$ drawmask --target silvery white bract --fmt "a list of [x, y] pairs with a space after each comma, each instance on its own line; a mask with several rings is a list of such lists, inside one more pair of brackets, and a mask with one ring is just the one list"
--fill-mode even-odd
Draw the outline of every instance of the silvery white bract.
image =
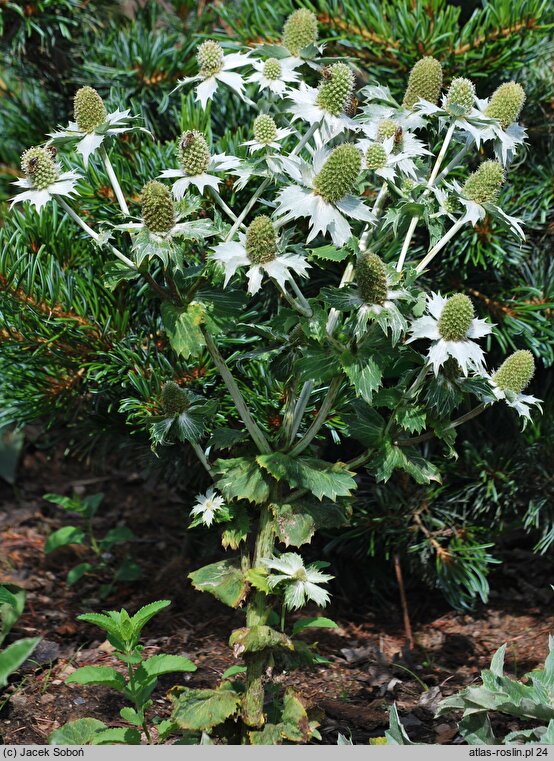
[[307, 271], [310, 266], [304, 257], [297, 254], [286, 253], [279, 253], [269, 262], [257, 264], [251, 262], [246, 252], [245, 242], [246, 238], [245, 234], [240, 233], [238, 242], [229, 241], [217, 245], [213, 250], [212, 259], [222, 265], [225, 271], [224, 288], [228, 285], [230, 280], [239, 268], [248, 267], [247, 275], [248, 281], [248, 293], [253, 294], [257, 293], [261, 286], [264, 274], [273, 279], [283, 288], [286, 282], [292, 280], [292, 272], [304, 278], [308, 276]]
[[[368, 85], [361, 90], [361, 94], [365, 99], [365, 104], [362, 108], [362, 116], [358, 121], [363, 125], [368, 123], [375, 124], [386, 119], [393, 119], [405, 130], [415, 130], [425, 127], [427, 123], [425, 116], [420, 111], [405, 109], [392, 95], [388, 87], [379, 85]], [[421, 99], [418, 103], [429, 103]]]
[[314, 153], [311, 165], [302, 160], [286, 169], [301, 185], [288, 186], [280, 191], [276, 199], [277, 207], [275, 213], [282, 225], [294, 219], [309, 217], [310, 231], [306, 242], [308, 243], [319, 234], [330, 234], [334, 244], [338, 246], [344, 245], [352, 235], [350, 224], [346, 217], [372, 224], [375, 220], [374, 216], [361, 200], [352, 195], [346, 195], [339, 201], [334, 204], [324, 200], [321, 196], [314, 192], [313, 181], [322, 168], [330, 154], [328, 149], [319, 149]]
[[326, 606], [330, 598], [328, 591], [318, 585], [326, 583], [335, 577], [328, 574], [322, 573], [315, 564], [305, 567], [302, 557], [296, 553], [284, 553], [278, 558], [266, 559], [262, 561], [264, 566], [271, 571], [278, 572], [267, 577], [268, 584], [271, 590], [282, 585], [284, 589], [284, 600], [286, 607], [290, 610], [300, 609], [307, 601], [312, 601], [322, 607]]
[[117, 110], [107, 115], [106, 120], [91, 132], [85, 132], [79, 129], [76, 122], [69, 122], [67, 127], [49, 134], [51, 143], [77, 142], [76, 147], [77, 152], [81, 154], [86, 168], [90, 155], [100, 147], [106, 137], [136, 130], [151, 134], [148, 130], [132, 123], [133, 120], [139, 118], [130, 116], [130, 109], [122, 111]]
[[249, 152], [252, 153], [265, 149], [272, 148], [278, 150], [282, 149], [281, 148], [280, 142], [293, 133], [291, 129], [283, 128], [278, 128], [275, 140], [265, 143], [255, 140], [250, 140], [243, 143], [241, 145], [249, 147]]
[[474, 225], [488, 214], [497, 219], [515, 233], [523, 240], [525, 240], [525, 234], [520, 224], [520, 220], [505, 213], [497, 204], [490, 202], [480, 204], [475, 201], [464, 197], [462, 188], [456, 180], [451, 183], [444, 183], [446, 187], [455, 193], [458, 201], [465, 208], [465, 212], [460, 220], [460, 224], [470, 223]]
[[394, 272], [391, 268], [387, 268], [387, 297], [383, 304], [367, 304], [358, 290], [357, 295], [359, 299], [357, 313], [355, 332], [356, 338], [361, 339], [367, 329], [368, 322], [373, 319], [377, 322], [385, 333], [391, 329], [391, 338], [393, 345], [397, 343], [401, 335], [407, 328], [407, 323], [395, 302], [399, 300], [405, 300], [411, 298], [406, 290], [398, 287], [401, 277], [399, 273]]
[[196, 501], [191, 511], [191, 516], [198, 517], [202, 523], [208, 527], [219, 517], [218, 514], [225, 510], [225, 501], [223, 497], [217, 493], [213, 487], [210, 487], [204, 496], [200, 494], [196, 496]]
[[19, 193], [10, 199], [11, 203], [10, 208], [16, 204], [28, 201], [39, 211], [50, 201], [57, 196], [62, 196], [71, 197], [74, 193], [76, 196], [75, 186], [81, 176], [78, 172], [70, 171], [59, 175], [58, 179], [46, 188], [42, 189], [34, 188], [32, 180], [26, 177], [18, 179], [13, 184], [25, 190]]
[[245, 83], [242, 75], [232, 70], [251, 64], [249, 53], [245, 54], [239, 53], [231, 53], [223, 57], [223, 61], [221, 69], [216, 73], [204, 78], [200, 75], [184, 78], [178, 82], [177, 87], [172, 91], [174, 92], [187, 84], [194, 82], [200, 82], [196, 88], [196, 100], [200, 102], [204, 110], [206, 108], [208, 101], [212, 99], [220, 84], [224, 84], [232, 89], [243, 99], [250, 102], [244, 95], [244, 89]]
[[293, 116], [292, 120], [301, 119], [311, 125], [320, 124], [320, 135], [315, 138], [320, 144], [324, 144], [329, 140], [347, 130], [358, 131], [359, 126], [353, 119], [346, 115], [335, 116], [318, 105], [317, 100], [320, 91], [301, 82], [297, 90], [291, 90], [289, 94], [290, 102], [287, 109]]
[[176, 256], [179, 250], [174, 240], [202, 240], [214, 235], [218, 232], [212, 221], [208, 219], [198, 219], [190, 221], [181, 222], [177, 220], [173, 227], [169, 231], [155, 233], [149, 230], [143, 222], [129, 222], [114, 226], [114, 228], [132, 234], [132, 242], [133, 258], [139, 267], [144, 259], [158, 256], [166, 267], [171, 259], [179, 269], [181, 261]]
[[[417, 179], [418, 175], [414, 158], [425, 155], [432, 155], [425, 147], [424, 143], [415, 137], [412, 133], [405, 131], [402, 135], [400, 146], [395, 146], [395, 137], [390, 137], [379, 143], [385, 150], [387, 157], [385, 166], [375, 170], [375, 174], [387, 180], [393, 181], [398, 174]], [[370, 147], [376, 143], [377, 125], [371, 125], [365, 132], [369, 135], [369, 139], [365, 138], [360, 139], [356, 144], [365, 155]]]
[[471, 339], [477, 339], [492, 333], [492, 326], [483, 320], [478, 318], [472, 320], [464, 340], [446, 340], [442, 338], [438, 328], [438, 322], [444, 307], [448, 299], [437, 293], [432, 293], [427, 300], [427, 308], [428, 314], [415, 320], [411, 325], [409, 329], [411, 336], [405, 343], [409, 343], [423, 338], [428, 339], [432, 342], [427, 354], [428, 361], [432, 366], [436, 376], [440, 368], [451, 357], [458, 361], [464, 376], [468, 376], [469, 369], [481, 374], [484, 370], [485, 358], [483, 350]]
[[297, 82], [300, 76], [296, 69], [302, 63], [301, 59], [288, 58], [279, 60], [279, 64], [281, 68], [281, 72], [278, 79], [269, 79], [264, 73], [265, 65], [265, 61], [252, 59], [250, 62], [256, 71], [247, 78], [246, 83], [257, 83], [260, 91], [269, 90], [276, 95], [281, 98], [285, 97], [288, 93], [288, 85]]
[[[206, 187], [211, 187], [215, 190], [218, 189], [221, 179], [212, 174], [205, 172], [195, 175], [189, 175], [181, 168], [177, 169], [164, 169], [158, 178], [177, 178], [172, 187], [172, 191], [173, 195], [176, 200], [181, 200], [189, 186], [194, 185], [202, 195]], [[240, 159], [224, 154], [216, 154], [210, 158], [210, 162], [207, 169], [214, 172], [232, 171], [240, 166]]]
[[542, 412], [541, 404], [542, 400], [537, 398], [532, 395], [528, 395], [521, 393], [517, 393], [511, 390], [503, 390], [498, 387], [491, 376], [486, 374], [491, 386], [494, 395], [496, 399], [504, 401], [511, 407], [516, 410], [519, 415], [524, 418], [523, 428], [531, 417], [530, 406], [536, 406]]

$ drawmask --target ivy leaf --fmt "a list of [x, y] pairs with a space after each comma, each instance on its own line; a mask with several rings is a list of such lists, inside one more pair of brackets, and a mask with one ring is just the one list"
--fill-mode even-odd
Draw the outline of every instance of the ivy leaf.
[[161, 307], [161, 314], [164, 327], [167, 332], [171, 346], [176, 353], [186, 359], [192, 356], [199, 356], [205, 345], [205, 341], [199, 326], [201, 325], [204, 319], [204, 309], [202, 305], [194, 303], [189, 305], [186, 310], [179, 308], [169, 302], [163, 301]]
[[269, 498], [269, 486], [265, 480], [259, 466], [254, 458], [243, 458], [219, 459], [214, 466], [214, 471], [218, 475], [217, 486], [228, 500], [237, 499], [246, 499], [252, 502], [260, 504], [266, 502]]
[[381, 385], [382, 377], [382, 371], [375, 361], [370, 357], [365, 358], [361, 361], [353, 356], [350, 352], [345, 352], [341, 358], [342, 365], [345, 372], [355, 389], [356, 396], [360, 397], [371, 405], [373, 394]]
[[350, 496], [356, 485], [353, 477], [354, 473], [349, 472], [343, 463], [330, 464], [315, 458], [293, 458], [284, 453], [276, 452], [257, 456], [258, 463], [269, 472], [277, 480], [285, 480], [293, 487], [306, 488], [320, 500], [325, 497], [334, 501], [341, 496]]
[[240, 559], [234, 558], [220, 561], [203, 567], [189, 574], [190, 578], [195, 589], [210, 593], [219, 600], [230, 607], [235, 608], [245, 599], [248, 586], [240, 565]]
[[174, 707], [171, 719], [180, 729], [196, 731], [208, 730], [220, 724], [237, 713], [240, 703], [240, 696], [228, 682], [224, 682], [218, 689], [194, 689], [182, 687], [174, 694], [170, 694]]

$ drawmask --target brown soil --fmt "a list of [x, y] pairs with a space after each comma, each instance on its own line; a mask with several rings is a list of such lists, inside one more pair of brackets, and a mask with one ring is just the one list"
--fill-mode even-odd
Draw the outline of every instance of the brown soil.
[[[16, 489], [0, 482], [0, 582], [17, 584], [27, 591], [27, 606], [13, 633], [15, 637], [40, 635], [43, 639], [31, 662], [12, 679], [7, 691], [0, 698], [0, 742], [15, 744], [45, 744], [50, 732], [69, 720], [91, 715], [113, 726], [124, 725], [119, 717], [120, 697], [108, 689], [64, 684], [64, 678], [81, 664], [116, 664], [99, 630], [75, 621], [83, 611], [126, 607], [130, 612], [155, 599], [170, 598], [173, 604], [146, 627], [144, 635], [148, 653], [164, 652], [189, 656], [199, 668], [195, 673], [162, 678], [154, 694], [157, 714], [169, 714], [168, 689], [174, 684], [212, 687], [235, 660], [226, 640], [233, 628], [243, 625], [243, 615], [192, 589], [186, 574], [209, 560], [205, 555], [206, 534], [186, 532], [186, 516], [179, 499], [169, 487], [145, 483], [138, 474], [110, 467], [103, 476], [90, 471], [81, 463], [63, 458], [63, 454], [32, 451], [23, 457]], [[471, 614], [456, 613], [439, 602], [433, 615], [427, 603], [424, 616], [418, 599], [410, 599], [416, 647], [408, 652], [397, 599], [391, 599], [389, 609], [374, 610], [356, 602], [355, 614], [346, 600], [340, 600], [327, 613], [339, 623], [339, 629], [314, 631], [303, 638], [311, 643], [318, 642], [318, 652], [331, 663], [298, 671], [274, 671], [277, 683], [294, 686], [305, 698], [319, 723], [324, 743], [336, 743], [338, 731], [360, 744], [383, 734], [388, 725], [388, 709], [394, 701], [413, 741], [447, 743], [457, 742], [455, 719], [433, 718], [437, 701], [475, 680], [500, 645], [508, 641], [507, 670], [519, 676], [545, 661], [548, 633], [554, 631], [550, 589], [552, 564], [515, 545], [492, 578], [491, 604]], [[41, 498], [47, 492], [70, 494], [76, 490], [90, 495], [102, 490], [106, 496], [97, 521], [99, 534], [125, 522], [136, 534], [131, 553], [143, 570], [143, 581], [119, 584], [105, 600], [97, 598], [100, 585], [109, 581], [109, 571], [87, 577], [72, 589], [64, 581], [69, 568], [91, 557], [80, 547], [63, 548], [46, 557], [42, 550], [47, 534], [69, 521], [67, 515]]]

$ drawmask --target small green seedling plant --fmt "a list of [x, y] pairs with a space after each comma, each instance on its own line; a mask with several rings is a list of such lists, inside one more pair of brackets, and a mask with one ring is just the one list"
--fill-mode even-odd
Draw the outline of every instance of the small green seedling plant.
[[83, 497], [76, 495], [71, 497], [49, 493], [42, 496], [45, 500], [57, 505], [67, 512], [79, 514], [84, 521], [84, 527], [69, 525], [64, 526], [49, 535], [44, 546], [45, 553], [49, 554], [62, 547], [77, 544], [86, 546], [93, 555], [93, 560], [80, 563], [70, 569], [65, 580], [69, 586], [76, 584], [87, 574], [93, 571], [100, 572], [109, 568], [112, 581], [101, 586], [99, 590], [99, 596], [104, 599], [111, 591], [116, 582], [133, 581], [140, 577], [140, 567], [127, 555], [115, 570], [111, 567], [112, 559], [111, 552], [115, 545], [131, 541], [135, 538], [133, 531], [126, 526], [117, 526], [110, 529], [101, 539], [96, 535], [93, 522], [104, 497], [103, 492]]
[[84, 614], [79, 616], [78, 620], [95, 625], [106, 632], [109, 643], [115, 648], [113, 654], [126, 668], [126, 675], [114, 667], [89, 665], [79, 668], [66, 679], [66, 684], [99, 685], [117, 690], [130, 705], [120, 709], [120, 717], [131, 726], [125, 727], [110, 727], [95, 718], [84, 718], [69, 722], [49, 735], [49, 743], [56, 745], [83, 744], [140, 744], [143, 732], [147, 743], [152, 743], [151, 726], [156, 725], [160, 740], [164, 739], [173, 724], [168, 720], [162, 721], [157, 717], [148, 717], [147, 713], [153, 703], [151, 696], [156, 687], [159, 676], [172, 673], [193, 672], [197, 668], [187, 657], [177, 655], [161, 654], [144, 657], [144, 648], [140, 643], [141, 630], [156, 614], [171, 604], [169, 600], [160, 600], [145, 606], [131, 617], [126, 610]]
[[7, 686], [8, 679], [31, 655], [40, 640], [40, 637], [18, 639], [3, 649], [3, 644], [12, 628], [22, 614], [25, 602], [25, 591], [11, 585], [0, 585], [0, 691]]
[[[459, 732], [466, 742], [471, 745], [526, 743], [535, 743], [543, 745], [554, 745], [554, 637], [549, 636], [549, 653], [542, 668], [534, 670], [524, 675], [523, 680], [516, 680], [504, 674], [505, 643], [494, 655], [489, 669], [483, 670], [481, 674], [481, 684], [467, 687], [456, 694], [445, 699], [439, 706], [438, 716], [453, 710], [462, 710], [463, 714], [459, 724]], [[494, 735], [491, 714], [496, 712], [520, 720], [528, 720], [539, 725], [528, 729], [520, 729], [510, 732], [502, 739]]]

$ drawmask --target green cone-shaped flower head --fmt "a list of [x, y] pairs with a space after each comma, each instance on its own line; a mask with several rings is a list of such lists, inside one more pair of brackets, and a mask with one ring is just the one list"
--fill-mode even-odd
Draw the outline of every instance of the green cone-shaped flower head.
[[392, 137], [396, 137], [399, 129], [401, 130], [398, 123], [392, 119], [385, 119], [378, 123], [377, 134], [377, 141], [381, 142]]
[[378, 143], [373, 143], [368, 149], [366, 153], [366, 165], [369, 170], [376, 170], [385, 166], [387, 161], [387, 154], [382, 144]]
[[467, 334], [474, 318], [474, 309], [470, 299], [464, 294], [457, 294], [446, 301], [438, 321], [438, 330], [442, 338], [447, 341], [461, 341], [467, 338]]
[[94, 88], [88, 86], [84, 86], [77, 91], [74, 97], [74, 117], [80, 131], [89, 133], [93, 131], [107, 120], [107, 111], [102, 99], [98, 93]]
[[263, 264], [272, 261], [275, 257], [277, 250], [277, 235], [274, 227], [269, 217], [265, 215], [260, 215], [253, 220], [247, 229], [245, 246], [247, 255], [252, 264]]
[[34, 188], [41, 190], [46, 188], [57, 180], [59, 175], [52, 151], [47, 147], [36, 146], [26, 150], [21, 157], [21, 164], [22, 170], [33, 183]]
[[412, 69], [409, 76], [408, 85], [404, 96], [403, 103], [405, 108], [411, 109], [419, 99], [424, 99], [433, 103], [437, 102], [441, 91], [443, 79], [441, 63], [434, 58], [429, 56], [422, 59], [417, 62]]
[[365, 252], [358, 260], [356, 267], [356, 279], [360, 294], [366, 304], [373, 305], [371, 304], [383, 305], [387, 297], [387, 277], [385, 265], [378, 255], [372, 252]]
[[206, 78], [218, 73], [221, 69], [223, 65], [224, 54], [220, 44], [212, 40], [207, 40], [198, 47], [197, 56], [197, 60], [200, 76]]
[[156, 180], [152, 180], [145, 185], [142, 190], [141, 196], [142, 218], [147, 229], [154, 233], [165, 233], [170, 231], [174, 225], [175, 221], [175, 216], [174, 203], [169, 189], [162, 183]]
[[210, 160], [210, 152], [206, 141], [203, 135], [195, 130], [184, 132], [180, 140], [178, 152], [181, 165], [185, 173], [191, 176], [202, 174], [207, 170]]
[[504, 171], [500, 163], [493, 160], [489, 160], [482, 163], [479, 168], [468, 177], [463, 187], [463, 195], [470, 200], [480, 204], [487, 203], [493, 203], [497, 200], [500, 190], [505, 178]]
[[263, 69], [263, 74], [267, 79], [272, 81], [277, 80], [281, 77], [282, 73], [282, 66], [278, 59], [274, 58], [269, 58], [265, 63]]
[[163, 410], [167, 416], [173, 416], [178, 415], [184, 412], [189, 408], [190, 404], [188, 397], [187, 392], [181, 388], [174, 381], [168, 381], [162, 386], [161, 395], [161, 402]]
[[317, 19], [314, 13], [306, 9], [299, 9], [294, 12], [288, 17], [283, 29], [283, 46], [288, 49], [293, 56], [298, 56], [302, 49], [312, 44], [316, 43], [318, 36]]
[[521, 393], [528, 385], [534, 375], [535, 367], [535, 363], [534, 358], [531, 352], [527, 350], [519, 350], [508, 357], [494, 375], [493, 380], [497, 387], [503, 391], [511, 391], [517, 394]]
[[262, 144], [266, 145], [274, 141], [277, 136], [277, 128], [274, 119], [270, 116], [266, 114], [260, 114], [254, 121], [253, 131], [255, 140]]
[[461, 109], [464, 114], [469, 113], [473, 107], [475, 99], [475, 88], [470, 79], [460, 77], [453, 79], [447, 93], [446, 104], [447, 110], [453, 106]]
[[524, 89], [521, 85], [515, 82], [501, 84], [494, 92], [486, 109], [485, 114], [490, 117], [498, 120], [502, 128], [506, 129], [509, 125], [518, 120], [526, 98]]
[[352, 191], [361, 170], [361, 152], [352, 144], [346, 143], [334, 148], [319, 173], [315, 177], [313, 183], [314, 191], [326, 201], [334, 204]]
[[317, 98], [317, 103], [320, 107], [334, 116], [338, 116], [343, 113], [352, 96], [354, 85], [354, 75], [348, 66], [342, 63], [338, 63], [324, 69], [325, 73], [323, 82], [320, 86]]

